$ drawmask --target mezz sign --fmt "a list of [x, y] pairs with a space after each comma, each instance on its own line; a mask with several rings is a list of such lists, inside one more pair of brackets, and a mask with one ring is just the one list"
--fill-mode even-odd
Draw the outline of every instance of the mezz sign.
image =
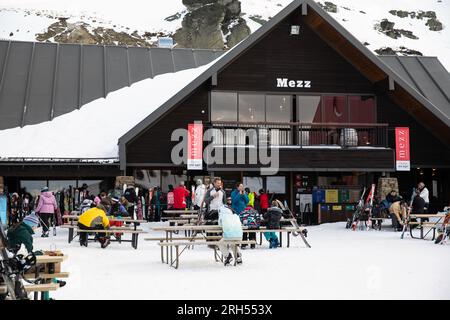
[[277, 78], [276, 80], [277, 84], [277, 88], [311, 88], [311, 81], [307, 80], [291, 80], [287, 78]]

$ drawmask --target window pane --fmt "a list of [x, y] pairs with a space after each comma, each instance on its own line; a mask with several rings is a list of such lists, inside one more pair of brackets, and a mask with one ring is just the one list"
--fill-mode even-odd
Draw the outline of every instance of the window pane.
[[45, 180], [22, 180], [21, 179], [20, 184], [21, 189], [25, 188], [26, 189], [25, 191], [30, 193], [33, 197], [39, 195], [40, 195], [41, 191], [42, 188], [47, 187], [47, 181]]
[[76, 187], [76, 181], [74, 180], [50, 180], [49, 183], [49, 190], [53, 192], [55, 192], [62, 191], [63, 189], [67, 189], [70, 187], [68, 186]]
[[348, 123], [348, 113], [346, 105], [346, 96], [325, 96], [324, 101], [323, 122], [328, 123]]
[[237, 93], [221, 92], [211, 92], [211, 121], [237, 121]]
[[266, 95], [266, 118], [268, 122], [291, 122], [291, 105], [292, 105], [290, 96], [276, 95]]
[[305, 123], [317, 123], [322, 122], [321, 107], [321, 96], [297, 96], [297, 121]]
[[350, 123], [375, 123], [375, 116], [376, 112], [375, 99], [373, 96], [349, 96], [349, 107]]
[[83, 186], [85, 184], [87, 184], [87, 189], [91, 195], [97, 195], [102, 191], [107, 191], [106, 187], [105, 189], [105, 184], [103, 180], [78, 180], [78, 186], [79, 188]]
[[264, 95], [244, 94], [239, 94], [239, 122], [261, 122], [265, 121], [265, 116], [264, 112], [265, 106]]

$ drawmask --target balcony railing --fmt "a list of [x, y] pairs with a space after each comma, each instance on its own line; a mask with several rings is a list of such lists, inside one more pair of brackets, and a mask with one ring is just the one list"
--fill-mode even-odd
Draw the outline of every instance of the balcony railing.
[[224, 122], [214, 122], [208, 127], [213, 129], [214, 144], [221, 145], [254, 146], [264, 144], [274, 146], [321, 147], [332, 146], [345, 148], [368, 147], [377, 147], [388, 148], [388, 124], [346, 123], [303, 123], [299, 122], [283, 123], [274, 123], [266, 122], [262, 123]]

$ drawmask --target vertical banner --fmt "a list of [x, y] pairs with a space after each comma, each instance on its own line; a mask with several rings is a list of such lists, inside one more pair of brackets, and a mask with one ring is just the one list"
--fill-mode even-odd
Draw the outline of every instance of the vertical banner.
[[395, 129], [396, 149], [396, 171], [410, 171], [410, 146], [409, 127], [398, 127]]
[[203, 153], [203, 124], [199, 123], [192, 124], [188, 124], [188, 146], [187, 169], [190, 170], [203, 170], [203, 159], [202, 161]]

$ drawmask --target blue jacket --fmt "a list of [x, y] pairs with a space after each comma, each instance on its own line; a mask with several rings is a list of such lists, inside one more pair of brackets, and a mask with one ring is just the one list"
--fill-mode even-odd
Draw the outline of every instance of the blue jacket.
[[248, 195], [244, 193], [245, 194], [241, 194], [240, 195], [239, 190], [236, 189], [232, 191], [231, 195], [232, 203], [232, 207], [234, 211], [238, 214], [239, 214], [243, 211], [244, 211], [247, 206], [247, 204], [249, 201]]

